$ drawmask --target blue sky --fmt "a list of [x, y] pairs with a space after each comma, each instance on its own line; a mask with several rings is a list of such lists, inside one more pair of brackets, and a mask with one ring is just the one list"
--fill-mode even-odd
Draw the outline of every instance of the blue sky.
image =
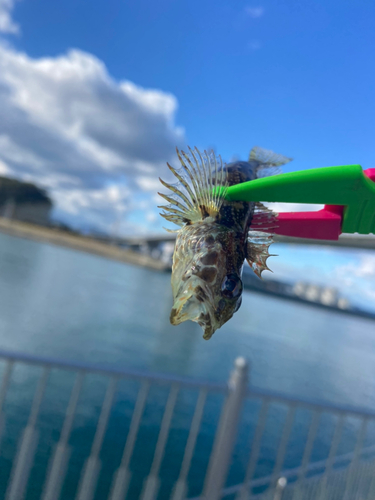
[[[290, 1], [230, 2], [198, 1], [178, 2], [169, 0], [128, 2], [108, 0], [50, 2], [46, 0], [0, 0], [0, 173], [34, 181], [48, 188], [55, 202], [55, 216], [75, 226], [127, 233], [138, 231], [162, 231], [163, 222], [156, 212], [158, 176], [167, 176], [166, 161], [174, 161], [174, 147], [188, 144], [202, 148], [213, 147], [226, 161], [234, 157], [246, 158], [252, 146], [257, 145], [294, 158], [284, 171], [343, 164], [358, 163], [365, 168], [375, 167], [375, 84], [374, 32], [375, 4], [371, 1]], [[279, 250], [282, 255], [273, 266], [280, 276], [307, 274], [321, 281], [334, 281], [348, 291], [354, 288], [347, 280], [349, 274], [362, 284], [356, 293], [371, 306], [375, 299], [375, 267], [372, 254], [349, 252]]]
[[129, 80], [145, 88], [156, 88], [173, 94], [179, 102], [175, 121], [184, 128], [188, 142], [203, 147], [213, 145], [227, 158], [234, 154], [246, 156], [250, 147], [258, 143], [275, 150], [292, 155], [296, 159], [292, 169], [357, 162], [366, 167], [374, 164], [375, 147], [373, 137], [375, 101], [373, 49], [375, 45], [374, 19], [375, 5], [370, 1], [264, 1], [260, 3], [199, 1], [146, 1], [128, 2], [96, 0], [92, 2], [74, 1], [56, 2], [23, 0], [16, 4], [14, 15], [22, 30], [21, 36], [12, 39], [13, 44], [34, 58], [64, 54], [68, 48], [76, 48], [94, 55], [104, 62], [110, 75], [118, 81]]

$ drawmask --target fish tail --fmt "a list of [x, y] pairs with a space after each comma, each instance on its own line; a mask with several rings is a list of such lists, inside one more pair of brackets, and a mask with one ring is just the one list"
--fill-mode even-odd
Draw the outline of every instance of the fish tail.
[[264, 149], [258, 146], [254, 146], [250, 152], [249, 157], [249, 162], [257, 162], [256, 173], [257, 177], [264, 177], [268, 176], [275, 175], [281, 172], [280, 167], [293, 160], [292, 159], [282, 155], [274, 153], [273, 151]]

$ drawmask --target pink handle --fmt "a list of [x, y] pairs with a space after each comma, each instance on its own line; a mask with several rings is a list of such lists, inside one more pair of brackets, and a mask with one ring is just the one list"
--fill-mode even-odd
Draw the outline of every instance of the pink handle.
[[365, 169], [364, 174], [369, 178], [374, 182], [375, 182], [375, 168], [371, 168], [366, 170]]
[[[342, 215], [330, 210], [330, 207], [326, 206], [321, 210], [313, 212], [282, 213], [278, 214], [278, 227], [273, 231], [277, 234], [293, 237], [307, 238], [312, 239], [337, 240], [341, 232]], [[335, 207], [342, 211], [343, 207]]]

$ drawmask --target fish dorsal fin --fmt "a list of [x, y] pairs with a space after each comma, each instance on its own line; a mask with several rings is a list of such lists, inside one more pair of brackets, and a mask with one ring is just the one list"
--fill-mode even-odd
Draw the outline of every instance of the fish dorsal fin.
[[[179, 226], [200, 221], [208, 217], [214, 218], [218, 215], [224, 199], [228, 185], [227, 178], [227, 173], [223, 165], [221, 157], [217, 158], [212, 151], [201, 154], [197, 147], [193, 150], [189, 147], [189, 153], [177, 150], [177, 154], [181, 164], [181, 168], [177, 170], [167, 163], [168, 167], [178, 180], [178, 184], [169, 184], [160, 179], [161, 183], [173, 193], [169, 195], [158, 193], [170, 204], [158, 207], [164, 210], [160, 215], [167, 220], [172, 222]], [[218, 189], [223, 186], [225, 189]]]
[[257, 177], [264, 177], [277, 174], [281, 171], [279, 167], [293, 160], [292, 159], [279, 154], [274, 153], [273, 151], [264, 149], [258, 146], [254, 146], [250, 152], [249, 157], [249, 162], [254, 161], [258, 163], [257, 172]]
[[246, 250], [246, 259], [255, 274], [260, 278], [263, 271], [267, 270], [272, 272], [267, 265], [267, 260], [271, 255], [269, 252], [269, 247], [273, 242], [273, 234], [265, 231], [271, 231], [277, 227], [277, 214], [260, 203], [256, 203], [255, 209], [248, 235]]

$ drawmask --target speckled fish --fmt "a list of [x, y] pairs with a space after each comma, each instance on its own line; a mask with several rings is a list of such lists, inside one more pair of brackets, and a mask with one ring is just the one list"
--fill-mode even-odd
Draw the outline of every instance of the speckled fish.
[[163, 185], [171, 191], [170, 195], [158, 193], [170, 204], [159, 208], [165, 209], [161, 214], [165, 219], [179, 225], [173, 259], [171, 282], [174, 302], [170, 317], [171, 324], [177, 325], [187, 320], [197, 322], [204, 330], [203, 339], [209, 340], [214, 332], [229, 320], [240, 307], [243, 287], [241, 277], [245, 258], [257, 276], [267, 269], [268, 248], [272, 241], [272, 233], [263, 232], [262, 229], [272, 230], [276, 222], [275, 214], [259, 203], [225, 200], [225, 190], [229, 186], [273, 174], [278, 167], [290, 161], [290, 159], [255, 146], [251, 151], [248, 162], [238, 161], [225, 165], [212, 152], [201, 154], [198, 149], [189, 149], [189, 153], [176, 151], [182, 168], [176, 170], [168, 164], [170, 170], [179, 181], [176, 185], [169, 184], [160, 179]]

